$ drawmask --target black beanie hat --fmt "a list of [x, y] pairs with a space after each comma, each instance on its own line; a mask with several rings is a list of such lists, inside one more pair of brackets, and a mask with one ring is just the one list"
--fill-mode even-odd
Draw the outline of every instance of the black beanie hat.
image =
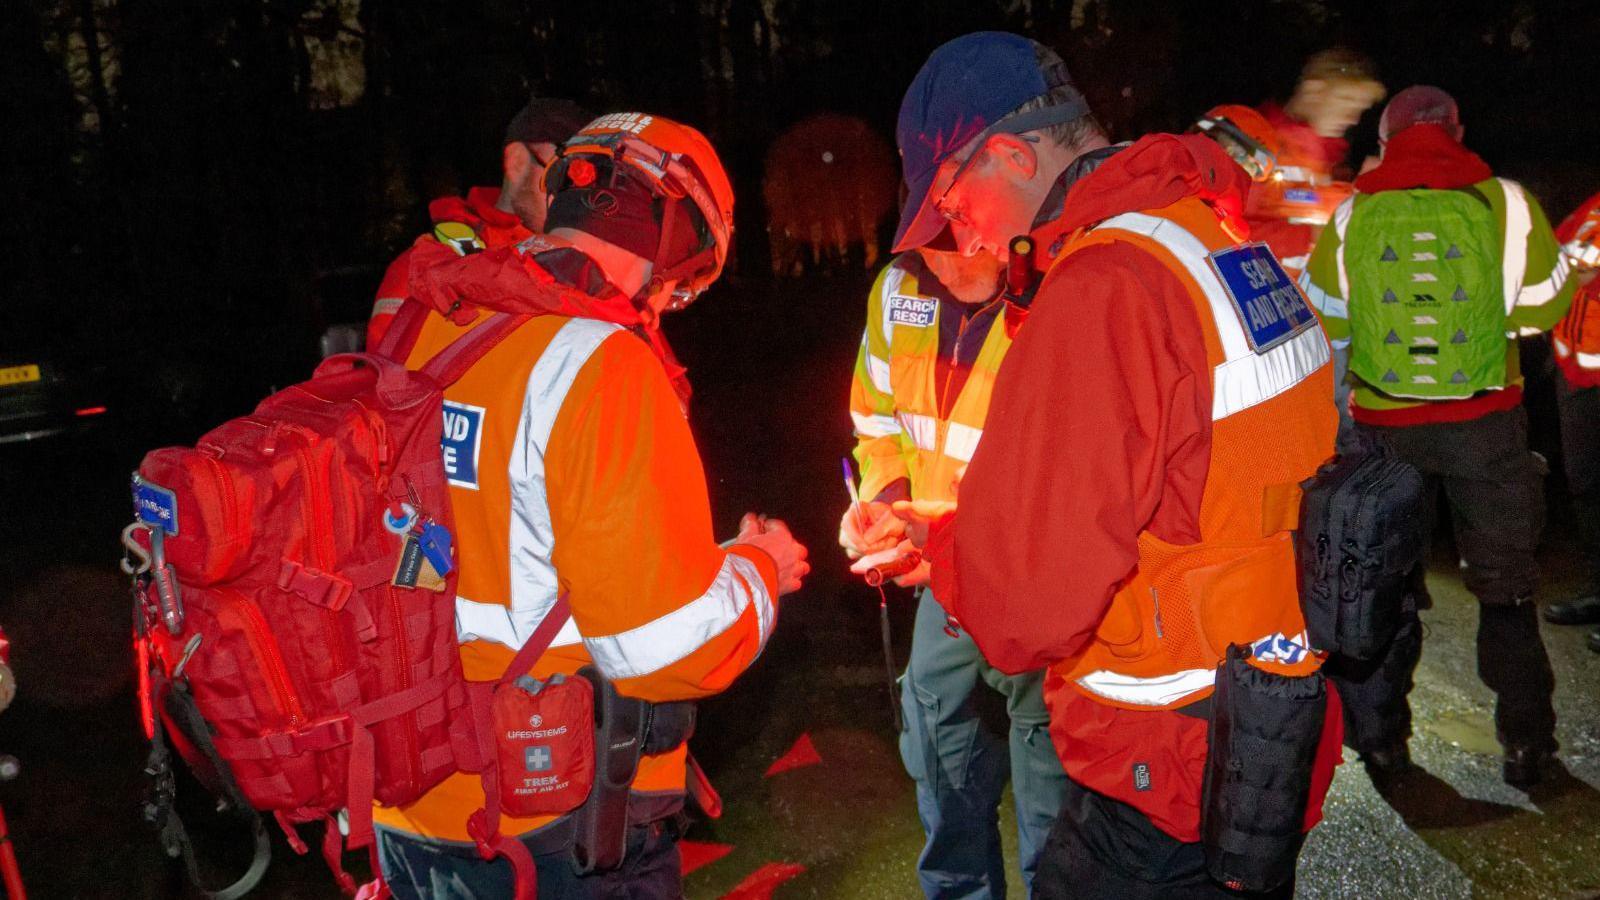
[[577, 104], [567, 99], [533, 97], [513, 118], [506, 128], [504, 144], [519, 143], [549, 143], [560, 146], [594, 117]]

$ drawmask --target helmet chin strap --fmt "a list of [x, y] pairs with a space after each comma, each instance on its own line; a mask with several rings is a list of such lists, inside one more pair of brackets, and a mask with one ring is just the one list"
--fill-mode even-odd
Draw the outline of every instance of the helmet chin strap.
[[[704, 270], [708, 256], [715, 257], [711, 250], [701, 249], [682, 259], [674, 262], [667, 259], [668, 254], [673, 253], [673, 240], [679, 229], [693, 227], [682, 207], [685, 200], [669, 197], [664, 207], [655, 257], [652, 262], [651, 275], [633, 298], [633, 302], [643, 316], [649, 307], [649, 299], [668, 289], [668, 285], [683, 285]], [[692, 295], [689, 301], [681, 303], [674, 301], [666, 309], [680, 309], [692, 302]], [[654, 310], [649, 310], [651, 318], [658, 318]]]

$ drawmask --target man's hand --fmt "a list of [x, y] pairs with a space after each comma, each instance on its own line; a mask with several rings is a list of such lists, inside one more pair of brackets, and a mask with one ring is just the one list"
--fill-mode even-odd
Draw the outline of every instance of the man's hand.
[[905, 532], [905, 523], [893, 515], [889, 502], [869, 501], [850, 505], [842, 516], [840, 525], [839, 542], [852, 560], [893, 547], [900, 542]]
[[905, 534], [915, 547], [920, 548], [926, 544], [929, 531], [934, 522], [955, 514], [957, 507], [956, 501], [928, 500], [913, 500], [911, 501], [896, 501], [891, 508], [893, 515], [905, 522]]
[[732, 543], [753, 546], [768, 554], [776, 563], [778, 571], [778, 592], [780, 596], [789, 594], [799, 589], [803, 578], [811, 571], [807, 560], [808, 550], [796, 540], [784, 522], [748, 512], [741, 520], [739, 533]]

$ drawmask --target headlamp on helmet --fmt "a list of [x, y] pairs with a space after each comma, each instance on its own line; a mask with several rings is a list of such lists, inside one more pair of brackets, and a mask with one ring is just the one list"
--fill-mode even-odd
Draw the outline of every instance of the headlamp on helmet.
[[669, 309], [683, 309], [716, 280], [724, 266], [732, 231], [732, 190], [711, 145], [695, 129], [657, 117], [634, 113], [603, 115], [570, 138], [544, 175], [544, 190], [549, 197], [571, 189], [616, 189], [623, 183], [642, 186], [653, 197], [652, 214], [657, 227], [651, 281], [644, 289], [644, 295], [655, 294], [667, 283], [675, 283]]
[[1279, 150], [1276, 132], [1263, 116], [1250, 108], [1236, 105], [1224, 105], [1211, 109], [1197, 121], [1191, 131], [1209, 137], [1221, 146], [1235, 162], [1243, 168], [1253, 181], [1265, 181], [1272, 176]]

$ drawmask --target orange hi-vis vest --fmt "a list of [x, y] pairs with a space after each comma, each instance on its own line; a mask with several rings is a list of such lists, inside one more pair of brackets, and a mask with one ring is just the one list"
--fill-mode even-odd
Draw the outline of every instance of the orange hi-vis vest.
[[[704, 471], [679, 400], [660, 362], [646, 342], [618, 324], [547, 314], [522, 325], [445, 391], [443, 455], [450, 482], [460, 571], [456, 603], [456, 627], [465, 676], [474, 681], [496, 680], [563, 591], [569, 596], [572, 617], [530, 672], [540, 680], [593, 663], [626, 695], [652, 701], [691, 700], [721, 691], [757, 657], [776, 623], [777, 573], [771, 557], [750, 547], [719, 548], [713, 537]], [[466, 818], [485, 803], [478, 774], [457, 772], [407, 808], [375, 808], [376, 823], [426, 837], [467, 842]], [[665, 815], [675, 811], [685, 790], [685, 750], [681, 748], [642, 760], [633, 784], [633, 808]], [[407, 362], [416, 366], [489, 316], [464, 327], [431, 313]], [[526, 835], [556, 818], [506, 818], [499, 825], [505, 835]]]
[[[1212, 447], [1199, 516], [1200, 542], [1182, 547], [1145, 532], [1139, 536], [1137, 568], [1118, 589], [1092, 641], [1081, 654], [1055, 667], [1078, 691], [1098, 702], [1129, 709], [1172, 709], [1203, 698], [1213, 690], [1216, 670], [1231, 643], [1251, 645], [1258, 667], [1287, 674], [1308, 674], [1320, 664], [1307, 638], [1299, 601], [1291, 532], [1297, 524], [1301, 483], [1332, 455], [1337, 424], [1328, 340], [1304, 297], [1259, 244], [1242, 245], [1227, 234], [1214, 211], [1197, 198], [1188, 198], [1163, 209], [1118, 215], [1073, 238], [1060, 256], [1100, 243], [1122, 242], [1141, 248], [1163, 263], [1187, 288], [1203, 331], [1213, 388]], [[1242, 297], [1222, 273], [1230, 267], [1262, 293]]]

